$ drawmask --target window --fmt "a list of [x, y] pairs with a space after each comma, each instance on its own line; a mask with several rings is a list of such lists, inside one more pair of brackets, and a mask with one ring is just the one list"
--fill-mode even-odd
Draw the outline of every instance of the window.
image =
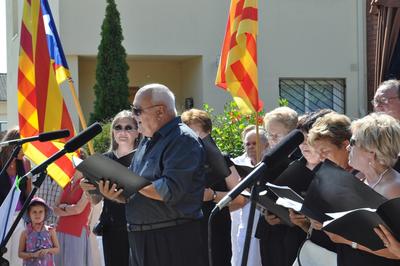
[[280, 79], [279, 84], [279, 92], [280, 98], [288, 99], [289, 107], [295, 110], [299, 113], [304, 113], [314, 111], [325, 108], [331, 109], [339, 113], [345, 113], [345, 79]]

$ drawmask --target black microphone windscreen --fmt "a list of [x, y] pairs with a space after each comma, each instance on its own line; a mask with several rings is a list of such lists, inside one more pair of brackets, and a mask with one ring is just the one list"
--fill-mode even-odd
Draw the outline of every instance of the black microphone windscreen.
[[262, 160], [268, 166], [274, 165], [285, 159], [304, 141], [304, 136], [303, 134], [300, 130], [296, 129], [292, 131], [281, 140], [278, 144], [265, 154], [265, 155]]
[[39, 134], [38, 138], [41, 142], [53, 140], [64, 138], [68, 137], [70, 134], [69, 130], [63, 129], [65, 130], [60, 130], [48, 132], [46, 132]]
[[101, 125], [97, 122], [96, 122], [90, 126], [86, 129], [71, 139], [66, 143], [64, 147], [65, 151], [69, 153], [73, 152], [85, 144], [97, 135], [102, 131], [102, 129]]

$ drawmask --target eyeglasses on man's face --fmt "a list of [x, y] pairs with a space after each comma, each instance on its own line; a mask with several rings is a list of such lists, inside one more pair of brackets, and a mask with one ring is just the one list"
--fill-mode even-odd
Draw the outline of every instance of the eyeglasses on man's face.
[[376, 106], [381, 105], [385, 105], [389, 104], [390, 100], [394, 99], [399, 98], [398, 96], [388, 97], [387, 97], [381, 96], [383, 97], [373, 98], [375, 99], [371, 100], [371, 104], [376, 107]]
[[246, 142], [245, 145], [246, 147], [255, 146], [256, 146], [256, 142]]
[[266, 135], [268, 140], [273, 140], [277, 141], [280, 140], [286, 136], [283, 134], [277, 134], [267, 133]]
[[145, 110], [160, 106], [163, 106], [159, 104], [156, 105], [153, 105], [146, 107], [143, 108], [138, 106], [132, 105], [131, 108], [132, 111], [135, 116], [140, 116]]

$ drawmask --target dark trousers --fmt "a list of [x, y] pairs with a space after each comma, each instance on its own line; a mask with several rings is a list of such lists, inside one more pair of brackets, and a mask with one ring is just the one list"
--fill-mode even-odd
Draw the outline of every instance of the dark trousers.
[[114, 230], [105, 228], [103, 234], [102, 238], [104, 257], [106, 266], [129, 266], [129, 246], [128, 235], [127, 231], [121, 228], [120, 230]]
[[200, 223], [201, 222], [197, 221], [195, 222], [191, 222], [171, 227], [153, 230], [129, 232], [128, 234], [132, 257], [133, 266], [207, 266], [207, 260], [204, 256], [205, 243], [202, 242]]
[[298, 250], [301, 244], [306, 237], [306, 233], [298, 227], [291, 227], [284, 225], [276, 225], [272, 226], [268, 225], [267, 231], [267, 235], [260, 239], [260, 250], [262, 262], [262, 266], [291, 266], [296, 259]]

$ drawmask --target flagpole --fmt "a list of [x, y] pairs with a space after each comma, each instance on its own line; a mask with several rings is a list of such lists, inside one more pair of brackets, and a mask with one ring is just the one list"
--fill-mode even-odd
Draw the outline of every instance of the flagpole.
[[[85, 130], [87, 128], [87, 124], [85, 119], [83, 115], [82, 109], [77, 96], [76, 93], [72, 78], [68, 78], [68, 82], [71, 93], [73, 97], [74, 103], [77, 110], [78, 114], [82, 127]], [[93, 145], [91, 139], [88, 143], [88, 145], [89, 151], [91, 155], [94, 154], [94, 150]]]
[[256, 115], [255, 117], [256, 121], [255, 126], [256, 124], [256, 159], [257, 163], [260, 162], [261, 156], [260, 151], [261, 151], [259, 135], [259, 115], [257, 111], [256, 110]]

